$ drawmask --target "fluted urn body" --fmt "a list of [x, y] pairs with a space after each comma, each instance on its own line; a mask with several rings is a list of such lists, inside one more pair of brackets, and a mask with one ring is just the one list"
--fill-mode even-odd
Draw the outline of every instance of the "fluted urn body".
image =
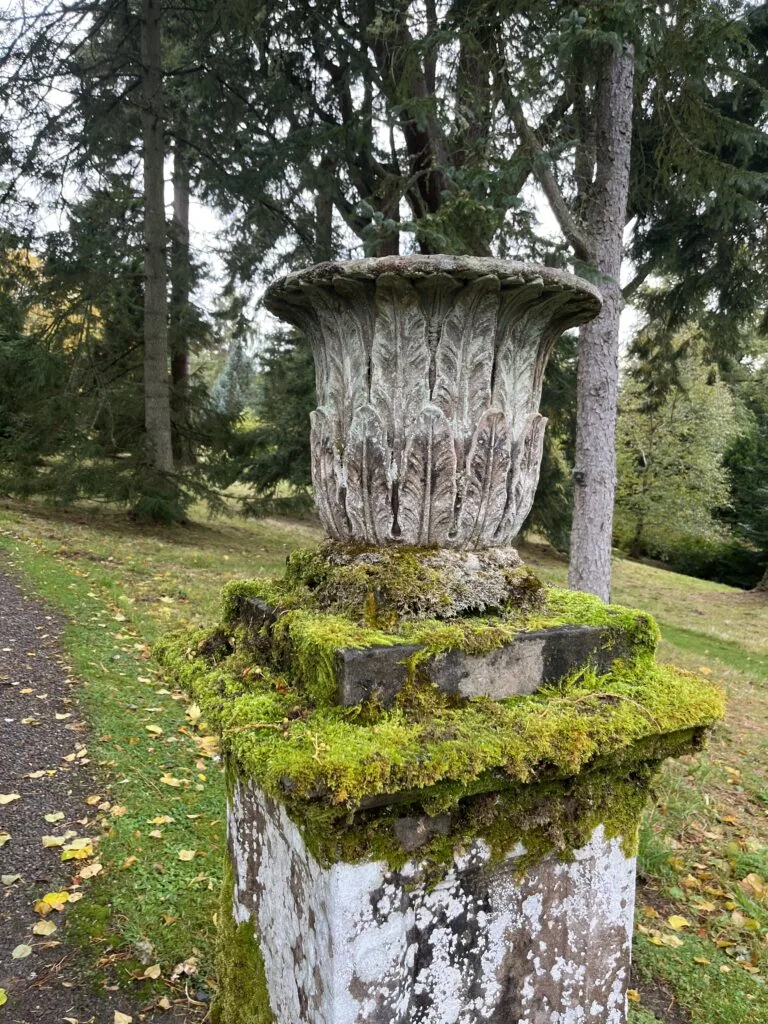
[[538, 480], [546, 419], [539, 414], [543, 373], [554, 343], [564, 330], [592, 319], [602, 306], [599, 292], [585, 281], [556, 270], [520, 263], [468, 257], [408, 256], [320, 264], [282, 278], [268, 289], [265, 304], [270, 311], [306, 332], [315, 359], [318, 407], [311, 417], [311, 451], [314, 494], [322, 523], [331, 538], [367, 543], [472, 548], [509, 545], [530, 511]]

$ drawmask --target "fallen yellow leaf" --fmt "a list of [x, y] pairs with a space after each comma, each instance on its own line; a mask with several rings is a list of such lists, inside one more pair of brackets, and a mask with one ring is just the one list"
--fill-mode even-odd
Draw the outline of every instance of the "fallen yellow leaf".
[[668, 925], [674, 930], [678, 931], [690, 926], [690, 922], [685, 917], [678, 915], [672, 915], [667, 920]]
[[79, 871], [79, 876], [83, 879], [88, 879], [94, 877], [103, 870], [102, 864], [98, 862], [95, 862], [86, 866]]
[[35, 935], [47, 936], [52, 934], [57, 930], [57, 926], [53, 921], [45, 920], [40, 920], [33, 926], [32, 930]]
[[3, 874], [0, 878], [0, 882], [5, 886], [12, 885], [21, 878], [21, 874]]
[[64, 813], [60, 811], [44, 814], [44, 820], [49, 823], [54, 823], [63, 820], [64, 816]]
[[159, 726], [154, 724], [145, 726], [146, 731], [153, 735], [159, 736], [163, 734], [163, 729]]
[[181, 849], [178, 854], [178, 859], [185, 862], [193, 860], [197, 852], [193, 850], [189, 850]]
[[699, 956], [695, 956], [692, 958], [695, 963], [702, 965], [710, 965], [711, 961], [704, 957]]
[[0, 794], [0, 806], [6, 805], [12, 802], [21, 798], [19, 793], [10, 793], [8, 794]]
[[43, 835], [42, 838], [42, 845], [46, 848], [63, 847], [66, 841], [63, 836]]
[[167, 815], [161, 815], [155, 817], [151, 819], [147, 819], [147, 823], [155, 825], [164, 825], [169, 824], [174, 822], [173, 818]]
[[28, 957], [32, 952], [32, 947], [23, 943], [18, 945], [12, 950], [11, 955], [12, 959], [22, 959]]
[[181, 783], [179, 779], [172, 776], [168, 773], [167, 773], [160, 777], [161, 782], [167, 785], [175, 788], [181, 786]]
[[132, 1016], [125, 1014], [119, 1011], [114, 1011], [113, 1024], [132, 1024], [133, 1020]]
[[627, 992], [627, 999], [631, 1002], [635, 1003], [639, 1003], [641, 999], [640, 995], [638, 991], [630, 988]]
[[4, 1005], [7, 1001], [7, 994], [5, 989], [0, 988], [0, 1006]]
[[61, 857], [62, 863], [74, 859], [88, 859], [94, 855], [94, 849], [89, 843], [88, 845], [73, 848], [72, 846], [66, 847], [62, 853]]
[[146, 968], [142, 977], [153, 980], [157, 980], [161, 975], [161, 968], [159, 964], [156, 964]]

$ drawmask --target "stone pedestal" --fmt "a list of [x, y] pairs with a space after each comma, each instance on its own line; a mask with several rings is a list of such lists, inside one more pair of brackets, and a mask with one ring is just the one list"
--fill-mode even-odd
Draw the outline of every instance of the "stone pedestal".
[[[482, 838], [456, 850], [437, 874], [426, 875], [417, 850], [398, 870], [381, 860], [320, 866], [284, 808], [252, 783], [236, 783], [229, 811], [229, 837], [234, 869], [232, 912], [237, 923], [253, 930], [259, 941], [270, 1010], [278, 1024], [479, 1024], [560, 1024], [593, 1021], [597, 1024], [620, 1024], [625, 1018], [625, 991], [629, 973], [634, 896], [635, 862], [618, 836], [607, 839], [603, 825], [596, 826], [587, 843], [563, 862], [552, 854], [521, 868], [527, 849], [519, 842], [498, 860]], [[422, 845], [431, 835], [430, 819], [400, 818], [393, 823], [407, 844]], [[443, 815], [434, 827], [446, 831], [450, 826]]]
[[[284, 579], [238, 582], [227, 587], [222, 626], [165, 640], [157, 654], [221, 733], [229, 777], [227, 874], [219, 916], [218, 995], [213, 1020], [225, 1024], [623, 1024], [629, 972], [637, 826], [655, 774], [665, 758], [694, 751], [723, 709], [722, 693], [709, 682], [655, 662], [656, 627], [647, 615], [555, 589], [537, 591], [531, 606], [441, 620], [392, 618], [392, 608], [368, 602], [370, 578], [354, 566], [352, 587], [326, 550], [293, 554]], [[387, 652], [399, 674], [387, 685], [366, 685], [353, 706], [341, 682], [351, 657], [366, 655], [379, 670]], [[519, 654], [554, 642], [560, 661], [547, 679], [542, 676], [543, 659]], [[461, 665], [459, 684], [446, 666]]]
[[312, 267], [273, 284], [266, 294], [267, 307], [306, 332], [315, 357], [318, 399], [310, 439], [314, 490], [320, 518], [333, 543], [289, 557], [284, 578], [234, 583], [226, 589], [221, 627], [165, 640], [158, 653], [221, 734], [230, 779], [229, 852], [219, 923], [219, 992], [212, 1016], [222, 1024], [623, 1024], [629, 968], [637, 824], [654, 774], [664, 759], [694, 750], [723, 709], [722, 694], [709, 683], [655, 663], [656, 627], [648, 615], [540, 585], [510, 545], [531, 508], [539, 474], [545, 422], [538, 411], [543, 375], [552, 346], [563, 330], [594, 318], [602, 301], [591, 284], [550, 269], [488, 259], [437, 256], [372, 259]]

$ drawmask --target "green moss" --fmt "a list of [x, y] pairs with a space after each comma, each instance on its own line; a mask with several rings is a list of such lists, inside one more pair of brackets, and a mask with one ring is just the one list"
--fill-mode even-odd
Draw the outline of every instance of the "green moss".
[[234, 875], [227, 857], [225, 865], [218, 919], [216, 957], [217, 975], [219, 988], [211, 1012], [211, 1020], [216, 1024], [274, 1024], [275, 1017], [270, 1007], [262, 954], [254, 932], [254, 924], [251, 918], [239, 924], [233, 918]]
[[197, 653], [207, 634], [167, 638], [156, 653], [179, 682], [190, 690], [206, 717], [221, 730], [225, 748], [244, 772], [279, 798], [290, 801], [316, 801], [353, 810], [367, 798], [432, 787], [447, 782], [467, 787], [487, 772], [497, 771], [508, 781], [533, 782], [544, 772], [573, 777], [598, 758], [613, 755], [641, 740], [710, 725], [724, 713], [721, 689], [687, 672], [656, 664], [649, 655], [616, 665], [610, 674], [600, 677], [589, 668], [569, 685], [502, 701], [479, 698], [457, 706], [441, 704], [415, 714], [405, 705], [386, 710], [311, 706], [302, 690], [292, 687], [285, 678], [259, 666], [259, 676], [242, 674], [235, 654], [229, 657], [238, 667], [231, 675], [221, 661], [212, 664]]
[[[292, 555], [284, 580], [230, 584], [225, 595], [225, 628], [165, 638], [155, 651], [168, 672], [193, 695], [207, 720], [219, 730], [230, 767], [285, 804], [313, 850], [324, 861], [384, 856], [394, 865], [406, 856], [393, 831], [396, 816], [451, 811], [451, 834], [433, 837], [427, 858], [442, 864], [456, 845], [482, 834], [500, 856], [520, 841], [534, 858], [551, 849], [564, 853], [583, 843], [600, 821], [630, 844], [652, 775], [661, 760], [696, 748], [705, 732], [724, 712], [721, 689], [695, 675], [654, 662], [658, 631], [650, 615], [606, 604], [589, 595], [550, 588], [544, 606], [512, 609], [495, 616], [399, 620], [398, 628], [378, 629], [376, 610], [366, 599], [361, 620], [317, 608], [318, 580], [327, 582], [327, 558], [308, 551]], [[419, 670], [425, 660], [450, 649], [481, 655], [511, 641], [519, 632], [563, 625], [602, 626], [610, 643], [619, 642], [628, 655], [601, 677], [587, 664], [557, 684], [532, 694], [499, 701], [483, 698], [465, 700], [442, 693]], [[409, 659], [408, 681], [390, 710], [374, 705], [347, 709], [336, 704], [335, 662], [340, 649], [415, 643], [422, 648]], [[260, 597], [278, 610], [275, 623], [257, 630], [247, 628], [247, 597]], [[478, 814], [492, 798], [497, 809], [480, 829]]]
[[290, 667], [305, 689], [309, 698], [317, 703], [329, 703], [335, 699], [337, 691], [335, 664], [337, 652], [345, 648], [362, 649], [377, 646], [389, 646], [398, 642], [398, 638], [376, 629], [357, 625], [346, 617], [324, 613], [315, 613], [299, 609], [282, 614], [273, 630], [273, 640], [276, 663]]

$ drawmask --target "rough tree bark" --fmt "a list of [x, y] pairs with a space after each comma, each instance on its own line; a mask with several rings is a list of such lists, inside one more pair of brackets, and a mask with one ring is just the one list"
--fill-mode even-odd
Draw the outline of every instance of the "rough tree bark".
[[619, 322], [622, 302], [620, 276], [629, 176], [635, 50], [627, 44], [618, 52], [606, 43], [595, 91], [594, 104], [576, 147], [576, 170], [580, 193], [573, 202], [564, 195], [540, 138], [527, 122], [521, 103], [507, 86], [502, 97], [521, 142], [532, 158], [534, 171], [551, 208], [579, 263], [597, 280], [605, 301], [600, 316], [580, 330], [577, 388], [577, 422], [574, 505], [568, 586], [610, 599], [612, 522], [615, 487], [615, 434], [617, 413]]
[[144, 382], [145, 422], [150, 462], [153, 468], [161, 473], [172, 473], [174, 467], [171, 439], [170, 391], [168, 359], [166, 268], [165, 258], [166, 236], [164, 201], [164, 139], [161, 46], [161, 0], [143, 0], [141, 44], [142, 62], [142, 123], [144, 190]]
[[195, 460], [190, 428], [189, 401], [189, 303], [192, 277], [190, 260], [189, 229], [190, 175], [188, 157], [188, 146], [185, 136], [186, 126], [178, 122], [173, 157], [173, 210], [171, 240], [171, 297], [169, 338], [171, 358], [171, 420], [173, 456], [177, 465], [188, 466]]
[[629, 176], [634, 67], [634, 50], [626, 46], [621, 53], [608, 49], [598, 82], [595, 117], [595, 177], [588, 198], [585, 220], [590, 237], [593, 258], [605, 306], [597, 318], [580, 329], [577, 386], [577, 410], [574, 501], [568, 586], [610, 599], [613, 508], [616, 482], [615, 450], [618, 386], [619, 321], [622, 303], [620, 278]]
[[761, 580], [755, 588], [756, 591], [761, 592], [768, 592], [768, 566]]

